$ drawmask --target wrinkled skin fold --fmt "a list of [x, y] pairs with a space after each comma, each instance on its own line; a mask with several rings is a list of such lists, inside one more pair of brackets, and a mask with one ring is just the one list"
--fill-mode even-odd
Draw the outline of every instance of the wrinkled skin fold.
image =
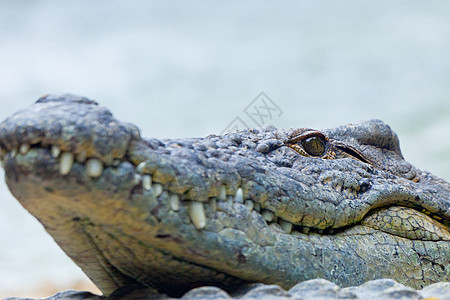
[[406, 162], [401, 153], [397, 135], [383, 121], [373, 120], [320, 131], [305, 128], [284, 130], [268, 127], [203, 138], [179, 139], [144, 139], [134, 125], [117, 121], [108, 110], [87, 98], [69, 95], [45, 95], [33, 105], [4, 120], [0, 125], [1, 156], [9, 189], [25, 208], [38, 219], [61, 247], [106, 295], [126, 286], [143, 286], [178, 297], [193, 287], [212, 285], [231, 291], [251, 282], [277, 284], [287, 289], [301, 281], [314, 278], [324, 278], [342, 286], [359, 285], [366, 281], [379, 278], [390, 278], [415, 288], [450, 279], [450, 188], [449, 183]]

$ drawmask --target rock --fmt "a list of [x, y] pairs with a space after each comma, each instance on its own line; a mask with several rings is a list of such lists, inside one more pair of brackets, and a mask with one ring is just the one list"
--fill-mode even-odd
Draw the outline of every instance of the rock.
[[[82, 292], [74, 290], [65, 290], [67, 291], [62, 291], [52, 296], [47, 298], [43, 298], [42, 300], [94, 300], [107, 299], [106, 297], [93, 294], [89, 292]], [[10, 297], [3, 300], [33, 300], [35, 299], [29, 298], [24, 298]]]
[[[254, 300], [252, 299], [277, 300], [312, 300], [360, 299], [369, 300], [381, 299], [386, 300], [413, 300], [417, 299], [450, 300], [450, 282], [441, 282], [430, 285], [420, 290], [415, 290], [409, 287], [403, 285], [391, 279], [381, 279], [369, 281], [359, 286], [341, 288], [337, 285], [324, 279], [315, 279], [299, 283], [287, 291], [276, 285], [252, 284], [245, 288], [233, 297], [220, 288], [208, 286], [193, 289], [185, 294], [181, 299], [203, 299], [208, 300], [231, 299]], [[111, 298], [95, 295], [88, 292], [82, 292], [71, 290], [63, 291], [42, 300], [98, 300], [103, 299], [118, 300], [122, 299], [133, 300], [159, 299], [164, 300], [174, 299], [161, 294], [156, 294], [152, 291], [144, 288], [128, 292], [125, 294], [117, 293]], [[35, 300], [30, 298], [21, 298], [11, 297], [3, 300]]]
[[226, 292], [221, 289], [220, 288], [207, 286], [208, 287], [202, 287], [193, 289], [185, 294], [182, 298], [183, 299], [203, 299], [207, 300], [212, 299], [216, 300], [223, 299], [231, 299], [230, 295]]
[[433, 297], [440, 300], [450, 300], [450, 282], [440, 282], [428, 286], [417, 292], [423, 297], [432, 299]]

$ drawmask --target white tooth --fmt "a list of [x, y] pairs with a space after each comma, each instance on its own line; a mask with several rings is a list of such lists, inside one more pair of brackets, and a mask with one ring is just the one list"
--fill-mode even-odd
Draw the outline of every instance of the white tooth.
[[88, 176], [93, 177], [97, 177], [101, 176], [103, 169], [103, 163], [98, 159], [92, 158], [86, 161], [86, 172]]
[[65, 175], [69, 173], [72, 167], [74, 160], [74, 154], [69, 152], [64, 152], [61, 154], [60, 167], [60, 173], [63, 175]]
[[231, 207], [233, 207], [233, 197], [231, 196], [227, 196], [227, 200], [226, 198], [227, 204]]
[[260, 212], [261, 208], [261, 207], [260, 203], [256, 202], [254, 204], [254, 210], [258, 212]]
[[139, 174], [134, 174], [134, 178], [133, 181], [134, 185], [137, 185], [141, 182], [142, 178]]
[[154, 196], [157, 197], [161, 195], [163, 191], [163, 188], [161, 184], [158, 184], [156, 183], [152, 185], [153, 191]]
[[150, 175], [146, 175], [142, 176], [142, 182], [144, 189], [149, 190], [152, 188], [152, 179]]
[[200, 202], [193, 202], [189, 207], [189, 214], [190, 218], [194, 225], [197, 229], [201, 229], [205, 227], [206, 225], [206, 216], [204, 210], [203, 204]]
[[170, 206], [173, 211], [177, 211], [179, 210], [180, 198], [178, 194], [171, 194], [169, 198], [169, 202]]
[[82, 150], [80, 153], [76, 154], [76, 161], [80, 163], [84, 163], [86, 161], [87, 157], [86, 151]]
[[271, 229], [279, 232], [282, 232], [282, 230], [279, 224], [277, 223], [270, 223], [269, 226]]
[[254, 207], [254, 202], [250, 199], [248, 199], [244, 201], [245, 206], [248, 207], [249, 210], [252, 211]]
[[226, 191], [225, 186], [222, 186], [219, 193], [218, 200], [219, 200], [223, 201], [226, 200]]
[[12, 149], [11, 154], [11, 155], [13, 158], [16, 157], [16, 156], [18, 152], [18, 151], [16, 148]]
[[291, 233], [293, 225], [292, 223], [285, 221], [280, 219], [279, 222], [280, 225], [284, 232], [289, 234], [290, 233]]
[[236, 192], [234, 201], [237, 203], [243, 203], [243, 193], [242, 188], [238, 188]]
[[268, 210], [263, 210], [261, 214], [264, 220], [268, 221], [266, 222], [271, 222], [273, 220], [274, 216], [273, 212], [272, 212]]
[[51, 149], [51, 153], [52, 157], [56, 158], [59, 157], [59, 156], [61, 152], [60, 148], [56, 145], [52, 145]]
[[215, 198], [211, 198], [210, 201], [210, 206], [212, 211], [215, 212], [217, 211], [217, 199]]
[[143, 173], [143, 171], [146, 165], [146, 162], [141, 162], [141, 164], [140, 162], [136, 168], [136, 172], [139, 173]]
[[118, 167], [120, 165], [121, 161], [120, 159], [114, 159], [112, 164], [114, 167]]
[[29, 151], [30, 147], [30, 145], [28, 144], [21, 144], [19, 150], [20, 153], [24, 155], [25, 154]]
[[304, 234], [308, 234], [310, 230], [310, 228], [305, 226], [306, 227], [302, 227], [302, 233]]

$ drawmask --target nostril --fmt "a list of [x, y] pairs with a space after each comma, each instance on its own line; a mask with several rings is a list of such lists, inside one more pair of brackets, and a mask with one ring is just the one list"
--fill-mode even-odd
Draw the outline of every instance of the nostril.
[[98, 105], [98, 103], [85, 97], [72, 94], [46, 94], [48, 95], [44, 95], [37, 100], [36, 103], [58, 102], [69, 102], [85, 104], [94, 105]]

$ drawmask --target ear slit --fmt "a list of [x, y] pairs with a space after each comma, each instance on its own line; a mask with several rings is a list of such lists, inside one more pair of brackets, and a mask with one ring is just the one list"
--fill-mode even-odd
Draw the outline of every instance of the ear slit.
[[362, 162], [373, 165], [375, 167], [377, 167], [377, 164], [366, 156], [360, 151], [349, 145], [339, 143], [334, 145], [336, 148]]

